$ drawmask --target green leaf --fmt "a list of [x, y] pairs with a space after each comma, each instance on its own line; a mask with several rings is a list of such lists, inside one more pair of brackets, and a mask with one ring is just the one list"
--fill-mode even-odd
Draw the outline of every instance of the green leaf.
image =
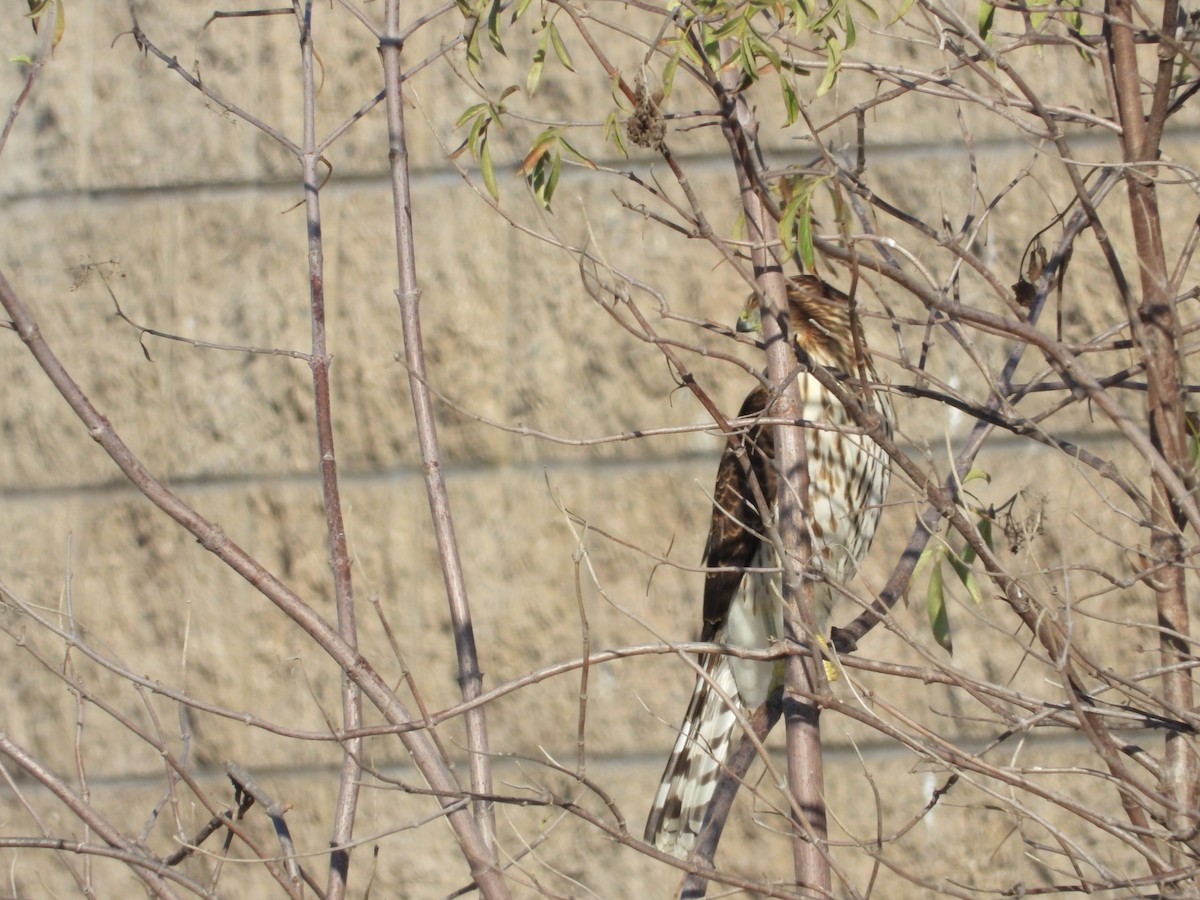
[[773, 69], [778, 70], [782, 67], [781, 58], [779, 52], [772, 44], [765, 40], [752, 28], [747, 30], [747, 40], [755, 59], [761, 58], [766, 59]]
[[668, 61], [663, 71], [661, 79], [664, 99], [669, 96], [683, 51], [682, 45], [679, 45]]
[[987, 40], [992, 29], [996, 8], [985, 0], [980, 0], [980, 5], [978, 17], [978, 29], [980, 37]]
[[499, 200], [499, 194], [489, 144], [485, 139], [481, 146], [479, 155], [480, 159], [481, 173], [485, 187], [494, 200]]
[[845, 199], [836, 182], [827, 179], [822, 181], [830, 199], [831, 204], [834, 210], [835, 220], [838, 224], [839, 233], [848, 237], [851, 229], [853, 216], [852, 209]]
[[811, 208], [807, 208], [796, 220], [796, 249], [804, 265], [806, 271], [813, 271], [815, 264], [815, 252], [813, 242]]
[[717, 41], [728, 39], [736, 38], [740, 41], [747, 23], [745, 14], [727, 19], [715, 29], [711, 29], [710, 36], [711, 40]]
[[561, 158], [560, 147], [563, 143], [561, 136], [562, 128], [552, 127], [543, 131], [535, 141], [533, 146], [522, 162], [519, 171], [525, 175], [537, 201], [544, 208], [548, 210], [561, 172]]
[[559, 145], [569, 153], [579, 162], [586, 167], [594, 171], [597, 170], [596, 164], [563, 137], [559, 138]]
[[489, 39], [494, 49], [503, 56], [507, 56], [500, 37], [500, 14], [502, 6], [501, 0], [493, 0], [488, 13], [487, 22], [487, 27]]
[[790, 126], [795, 123], [799, 115], [799, 102], [797, 94], [790, 84], [789, 76], [781, 70], [780, 77], [781, 90], [785, 108], [785, 127]]
[[949, 562], [976, 605], [982, 605], [983, 599], [981, 590], [967, 561], [963, 558], [971, 547], [966, 547], [963, 552], [963, 557], [953, 554], [946, 554]]
[[835, 36], [829, 36], [826, 47], [827, 68], [823, 79], [816, 92], [816, 96], [821, 97], [830, 90], [836, 81], [841, 59], [841, 44]]
[[779, 225], [779, 235], [785, 251], [790, 254], [794, 252], [796, 243], [795, 239], [796, 225], [796, 220], [800, 213], [800, 209], [804, 199], [802, 195], [796, 195], [786, 206], [781, 217]]
[[624, 141], [622, 123], [622, 119], [618, 110], [612, 110], [606, 118], [604, 128], [604, 137], [606, 141], [611, 141], [623, 157], [628, 157], [628, 150]]
[[519, 0], [510, 20], [510, 24], [519, 20], [527, 10], [533, 0]]
[[[987, 547], [994, 550], [992, 539], [991, 520], [986, 517], [981, 517], [976, 524], [977, 530]], [[965, 545], [959, 557], [968, 565], [974, 562], [977, 555], [975, 549], [969, 545]]]
[[982, 517], [977, 524], [977, 528], [985, 544], [989, 549], [994, 551], [994, 547], [992, 535], [992, 522], [990, 518]]
[[559, 60], [565, 68], [572, 72], [575, 71], [568, 51], [557, 28], [552, 21], [548, 23], [548, 31], [550, 36], [550, 40], [556, 55]]
[[467, 39], [466, 52], [466, 60], [468, 71], [477, 81], [481, 76], [481, 57], [480, 30], [477, 24], [471, 28]]
[[789, 254], [794, 253], [798, 254], [807, 270], [811, 271], [815, 263], [815, 254], [812, 229], [812, 181], [800, 185], [786, 206], [780, 219], [779, 232], [784, 248]]
[[64, 0], [57, 0], [56, 5], [56, 18], [55, 31], [51, 46], [52, 50], [58, 46], [62, 39], [65, 32], [65, 26], [66, 22], [65, 15], [65, 5]]
[[899, 21], [908, 13], [914, 2], [914, 0], [903, 0], [895, 16], [890, 20], [889, 25], [894, 24]]
[[945, 600], [940, 562], [931, 572], [926, 600], [931, 629], [933, 635], [938, 644], [951, 654], [953, 650], [950, 625]]
[[488, 107], [488, 103], [477, 103], [467, 108], [460, 116], [456, 122], [455, 128], [460, 128], [473, 117], [477, 115]]
[[806, 7], [801, 3], [796, 3], [791, 6], [793, 32], [798, 35], [804, 34], [809, 31], [810, 18]]
[[540, 81], [544, 66], [546, 51], [547, 36], [545, 32], [534, 53], [532, 63], [526, 79], [526, 91], [528, 95], [533, 96]]
[[990, 484], [991, 480], [990, 474], [981, 468], [973, 466], [963, 478], [961, 483], [964, 485], [975, 480], [983, 480]]
[[908, 583], [912, 584], [929, 564], [940, 556], [945, 551], [944, 544], [930, 542], [932, 543], [927, 543], [913, 570]]
[[40, 19], [53, 2], [55, 9], [55, 29], [51, 44], [52, 50], [58, 46], [62, 39], [65, 29], [65, 10], [63, 0], [27, 0], [29, 11], [26, 15], [30, 18], [34, 33], [38, 31]]
[[544, 193], [544, 202], [548, 209], [551, 200], [556, 189], [561, 169], [561, 155], [556, 152], [550, 156], [550, 172], [548, 176]]
[[472, 155], [478, 157], [478, 146], [481, 140], [486, 140], [486, 132], [491, 120], [490, 116], [481, 113], [474, 121], [466, 139], [467, 146], [471, 149]]
[[544, 209], [549, 210], [561, 169], [561, 155], [555, 151], [542, 155], [533, 167], [529, 177], [529, 182], [536, 200]]
[[536, 139], [520, 165], [519, 170], [522, 174], [528, 174], [544, 155], [552, 149], [558, 142], [560, 133], [560, 128], [551, 127], [544, 130]]
[[[882, 20], [877, 11], [868, 3], [863, 0], [857, 0], [857, 6], [866, 11], [868, 17], [874, 24], [880, 24]], [[849, 11], [846, 16], [849, 18]]]
[[1083, 34], [1083, 18], [1080, 11], [1080, 0], [1069, 0], [1070, 4], [1073, 8], [1064, 11], [1063, 16], [1064, 21], [1070, 29], [1079, 34]]

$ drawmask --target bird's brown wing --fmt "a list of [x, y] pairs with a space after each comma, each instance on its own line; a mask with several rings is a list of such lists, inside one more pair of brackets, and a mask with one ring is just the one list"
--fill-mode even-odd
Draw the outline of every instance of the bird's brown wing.
[[[743, 462], [739, 460], [734, 445], [728, 444], [721, 458], [714, 490], [714, 508], [704, 556], [704, 564], [710, 568], [733, 568], [735, 571], [712, 571], [707, 574], [704, 592], [704, 622], [701, 641], [713, 641], [722, 626], [744, 574], [740, 569], [750, 565], [761, 540], [763, 516], [754, 501], [755, 493]], [[775, 497], [774, 444], [773, 425], [755, 425], [742, 438], [754, 477], [767, 503], [772, 505]], [[739, 417], [757, 416], [766, 410], [769, 394], [761, 385], [745, 398]]]

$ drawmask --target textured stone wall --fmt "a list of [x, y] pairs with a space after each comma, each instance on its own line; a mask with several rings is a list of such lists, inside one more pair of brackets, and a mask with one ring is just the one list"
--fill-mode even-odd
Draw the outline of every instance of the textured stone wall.
[[[506, 225], [446, 160], [462, 137], [453, 122], [477, 96], [443, 63], [414, 78], [408, 115], [423, 320], [443, 455], [488, 688], [582, 652], [585, 633], [593, 649], [692, 637], [699, 624], [700, 560], [720, 439], [702, 432], [583, 444], [638, 429], [705, 422], [702, 408], [674, 379], [658, 349], [633, 337], [584, 292], [574, 258], [528, 230], [574, 247], [589, 241], [614, 266], [644, 281], [678, 315], [731, 323], [747, 291], [712, 250], [619, 206], [647, 199], [614, 175], [568, 166], [550, 216], [535, 212], [514, 169], [538, 124], [494, 135]], [[329, 618], [334, 614], [307, 365], [286, 355], [207, 348], [145, 336], [116, 316], [109, 289], [136, 324], [212, 344], [305, 352], [309, 339], [306, 239], [297, 162], [252, 126], [224, 111], [132, 43], [125, 3], [71, 4], [67, 31], [0, 156], [0, 265], [72, 375], [152, 471]], [[219, 802], [229, 803], [221, 765], [238, 761], [284, 804], [299, 847], [321, 872], [341, 755], [335, 742], [302, 741], [174, 703], [156, 683], [288, 729], [321, 733], [339, 719], [339, 672], [284, 616], [126, 484], [10, 331], [0, 331], [0, 498], [4, 511], [0, 582], [46, 617], [45, 626], [5, 611], [3, 731], [78, 788], [81, 765], [93, 804], [167, 854], [211, 815], [181, 787], [167, 804], [163, 760], [110, 713], [76, 700], [52, 670], [66, 668], [121, 716], [165, 740]], [[431, 711], [456, 702], [453, 649], [402, 361], [385, 126], [378, 107], [326, 152], [334, 170], [321, 195], [337, 444], [364, 652], [394, 683], [410, 668]], [[644, 657], [591, 669], [586, 703], [587, 777], [604, 786], [637, 835], [694, 677], [681, 659]], [[286, 17], [204, 24], [211, 8], [165, 1], [140, 12], [147, 35], [231, 101], [298, 140], [301, 114], [295, 24]], [[403, 830], [433, 813], [431, 801], [396, 788], [421, 783], [392, 738], [370, 740], [367, 763], [396, 784], [373, 781], [361, 800], [353, 896], [437, 898], [468, 881], [445, 826]], [[579, 820], [536, 805], [500, 809], [502, 852], [519, 857], [518, 896], [541, 884], [563, 895], [668, 896], [677, 873], [616, 844]], [[989, 198], [970, 197], [968, 155], [944, 105], [911, 97], [869, 113], [869, 177], [891, 201], [936, 222], [941, 207], [955, 224]], [[947, 775], [853, 721], [828, 718], [828, 784], [837, 840], [868, 843], [901, 830]], [[570, 797], [612, 822], [598, 798], [544, 764], [575, 766], [581, 709], [578, 671], [511, 693], [488, 708], [502, 793]], [[971, 783], [891, 847], [889, 860], [932, 878], [951, 871], [970, 884], [996, 888], [1030, 877], [1006, 813], [980, 810], [988, 796]], [[1057, 167], [1002, 116], [965, 109], [985, 189], [995, 193], [1028, 166], [1034, 173], [997, 210], [977, 242], [1014, 282], [1025, 243], [1066, 198]], [[379, 90], [381, 68], [371, 36], [342, 8], [317, 3], [321, 129], [332, 129]], [[1078, 469], [1064, 456], [999, 438], [980, 461], [996, 478], [977, 489], [983, 503], [1026, 490], [1028, 508]], [[717, 229], [734, 234], [736, 194], [718, 132], [709, 129], [670, 136]], [[578, 77], [548, 62], [536, 113], [599, 122], [611, 106], [607, 79], [574, 40]], [[790, 857], [764, 803], [744, 804], [731, 825], [721, 857], [747, 876], [785, 877]], [[0, 790], [0, 834], [38, 834], [83, 833], [61, 806], [26, 780]], [[956, 606], [956, 664], [1003, 682], [1015, 674], [988, 656], [989, 642], [1013, 630], [996, 609]], [[972, 714], [947, 689], [886, 684], [889, 700], [949, 739], [973, 738]], [[940, 463], [971, 422], [941, 406], [897, 401], [902, 441]], [[1031, 570], [1097, 543], [1079, 524], [1103, 497], [1099, 488], [1055, 503]], [[858, 592], [878, 590], [914, 523], [914, 491], [899, 477]], [[1, 850], [11, 894], [48, 897], [75, 890], [52, 854]], [[1116, 300], [1087, 294], [1090, 244], [1072, 267], [1064, 321], [1083, 336], [1119, 321]], [[917, 600], [864, 647], [874, 657], [922, 663], [900, 631], [939, 660]], [[687, 354], [701, 384], [731, 413], [753, 379], [727, 361]], [[748, 347], [658, 315], [655, 297], [638, 297], [663, 335], [759, 364]], [[272, 889], [259, 867], [227, 863], [217, 884], [223, 897], [266, 896]], [[874, 93], [873, 81], [848, 71], [843, 87], [813, 106], [818, 121]], [[764, 141], [782, 163], [813, 152], [764, 107]], [[911, 355], [922, 341], [924, 312], [882, 286]], [[592, 132], [580, 145], [646, 180], [668, 175], [647, 153], [616, 159]], [[65, 645], [50, 629], [75, 630], [109, 661], [146, 680], [140, 689]], [[935, 348], [930, 369], [966, 390], [980, 380], [956, 349]], [[33, 46], [28, 24], [13, 3], [0, 13], [7, 57]], [[490, 84], [523, 83], [527, 50], [517, 42], [508, 60], [489, 54]], [[139, 891], [119, 864], [92, 861], [100, 897]], [[452, 34], [453, 16], [412, 39], [405, 59], [417, 63]], [[1120, 455], [1109, 427], [1076, 410], [1077, 438]], [[899, 236], [941, 278], [950, 262], [927, 239]], [[868, 854], [839, 850], [836, 857], [860, 888], [871, 874]], [[1081, 63], [1076, 106], [1103, 102], [1099, 84]], [[464, 778], [461, 726], [451, 721], [440, 731]], [[978, 358], [998, 367], [1006, 344], [976, 335]], [[4, 109], [20, 88], [22, 67], [0, 69]], [[1100, 158], [1117, 155], [1104, 136], [1080, 137], [1079, 148]], [[883, 870], [884, 897], [925, 896]], [[273, 849], [268, 822], [252, 813], [245, 828]], [[372, 602], [377, 600], [404, 656], [395, 659]], [[712, 106], [681, 84], [677, 109]], [[1027, 75], [1042, 84], [1057, 76], [1031, 57]], [[888, 328], [876, 322], [885, 354], [899, 353]], [[829, 133], [834, 145], [853, 137], [851, 120]], [[633, 72], [640, 53], [627, 47], [616, 62]], [[1116, 546], [1094, 550], [1106, 566], [1122, 554]], [[985, 296], [969, 275], [963, 290]]]

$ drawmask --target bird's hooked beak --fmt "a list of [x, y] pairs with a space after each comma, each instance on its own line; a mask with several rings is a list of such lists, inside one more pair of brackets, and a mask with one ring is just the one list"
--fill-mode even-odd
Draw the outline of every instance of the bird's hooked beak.
[[756, 297], [752, 296], [740, 314], [736, 326], [736, 331], [740, 333], [762, 333], [762, 328], [760, 307]]

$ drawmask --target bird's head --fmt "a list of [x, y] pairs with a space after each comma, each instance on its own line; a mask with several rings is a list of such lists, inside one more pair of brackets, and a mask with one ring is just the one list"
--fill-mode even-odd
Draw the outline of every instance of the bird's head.
[[[806, 354], [816, 363], [848, 372], [852, 370], [853, 341], [851, 334], [849, 298], [838, 289], [813, 276], [803, 275], [789, 279], [787, 290], [789, 313], [789, 334], [799, 350]], [[759, 297], [755, 293], [749, 299], [739, 315], [736, 327], [737, 332], [762, 334], [762, 323]]]

